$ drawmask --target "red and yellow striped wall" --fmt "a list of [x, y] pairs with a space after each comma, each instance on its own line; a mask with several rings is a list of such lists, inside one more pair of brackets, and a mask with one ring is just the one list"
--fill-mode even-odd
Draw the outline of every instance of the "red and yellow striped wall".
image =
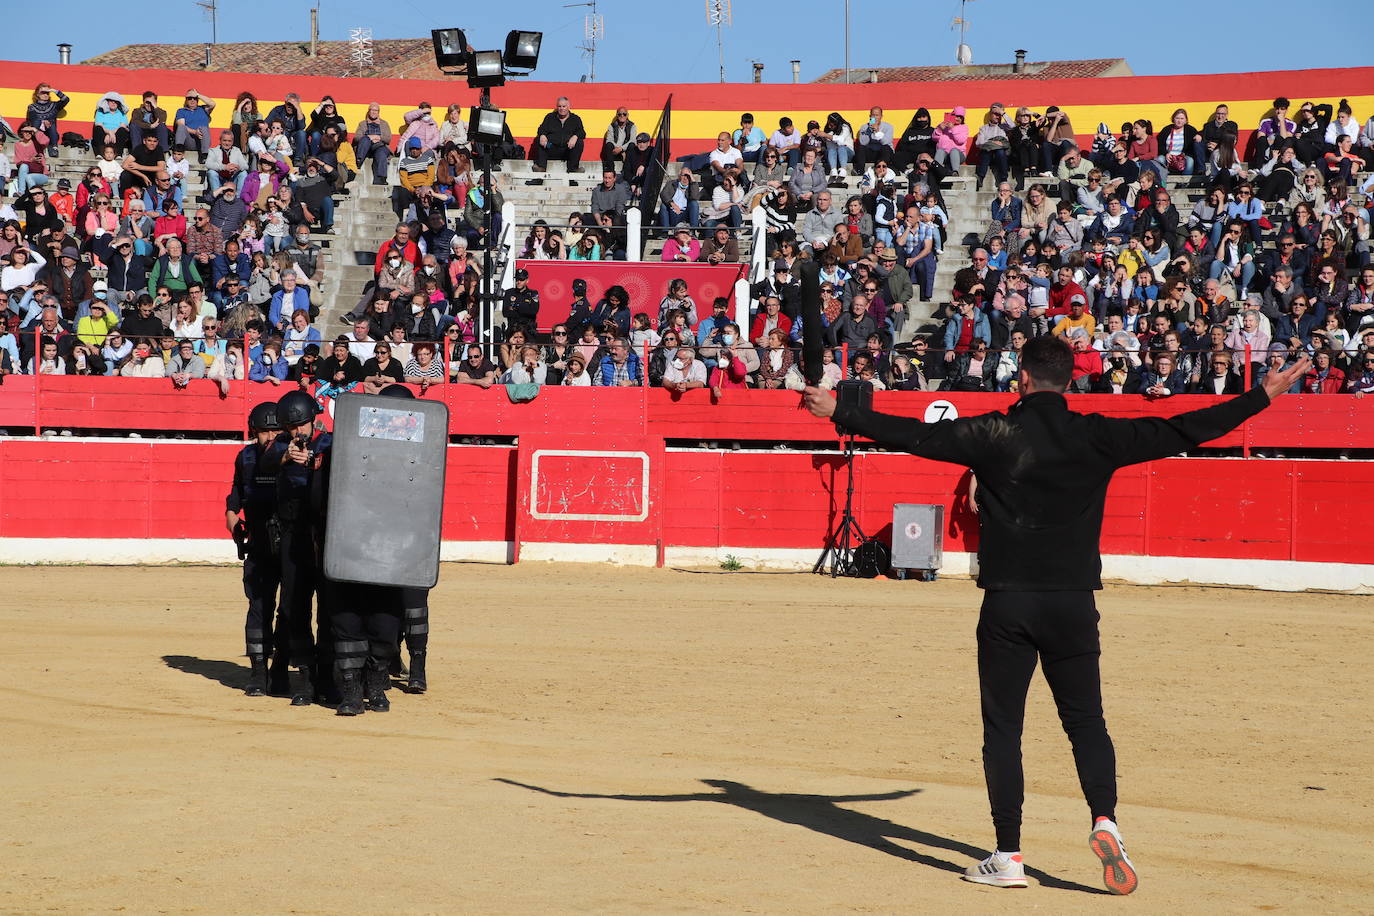
[[[1347, 97], [1360, 122], [1374, 114], [1374, 67], [1202, 75], [1146, 76], [1041, 81], [1020, 79], [928, 83], [834, 84], [597, 84], [515, 81], [493, 91], [493, 102], [507, 110], [512, 133], [523, 142], [529, 138], [559, 95], [567, 95], [593, 137], [600, 137], [618, 105], [626, 105], [640, 128], [652, 132], [665, 100], [672, 94], [674, 152], [709, 148], [718, 132], [737, 128], [740, 112], [751, 111], [762, 128], [771, 131], [784, 114], [801, 125], [837, 110], [857, 126], [873, 104], [885, 107], [887, 120], [901, 129], [917, 107], [927, 107], [938, 121], [941, 113], [959, 104], [969, 109], [971, 125], [992, 102], [1041, 110], [1054, 104], [1067, 111], [1081, 138], [1088, 139], [1099, 121], [1117, 128], [1123, 121], [1146, 117], [1161, 127], [1178, 107], [1186, 108], [1194, 125], [1200, 125], [1220, 102], [1226, 102], [1245, 139], [1277, 96], [1332, 103]], [[381, 103], [384, 118], [397, 128], [404, 112], [427, 100], [438, 110], [453, 102], [474, 105], [478, 95], [461, 81], [379, 80], [162, 70], [141, 70], [25, 62], [0, 62], [0, 114], [17, 126], [37, 84], [47, 82], [71, 96], [64, 128], [88, 134], [95, 103], [106, 91], [119, 91], [132, 106], [146, 89], [158, 92], [170, 115], [188, 88], [221, 102], [212, 119], [216, 127], [229, 124], [233, 99], [242, 91], [253, 92], [264, 113], [288, 92], [296, 92], [309, 109], [324, 95], [332, 95], [351, 130], [371, 101]]]

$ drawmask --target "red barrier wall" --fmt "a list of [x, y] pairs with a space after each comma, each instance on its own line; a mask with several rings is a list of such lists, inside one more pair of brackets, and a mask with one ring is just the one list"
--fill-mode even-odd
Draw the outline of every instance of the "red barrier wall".
[[[1366, 539], [1350, 535], [1351, 509], [1374, 501], [1374, 464], [1362, 462], [1213, 459], [1172, 459], [1121, 470], [1109, 491], [1102, 548], [1107, 554], [1353, 563], [1371, 562]], [[238, 445], [160, 442], [64, 442], [0, 440], [0, 538], [225, 538], [222, 507]], [[845, 482], [840, 455], [802, 453], [692, 451], [662, 453], [659, 500], [648, 524], [660, 527], [664, 547], [787, 548], [819, 549], [843, 502]], [[976, 551], [976, 519], [968, 509], [966, 472], [959, 468], [902, 455], [862, 453], [856, 458], [856, 510], [863, 529], [871, 535], [886, 532], [893, 502], [932, 502], [947, 506], [946, 550]], [[451, 447], [449, 451], [443, 534], [448, 541], [512, 541], [516, 540], [517, 450], [506, 447]], [[624, 452], [643, 444], [607, 436], [545, 439]], [[613, 522], [582, 543], [615, 542], [625, 526]], [[555, 520], [539, 532], [568, 538], [577, 530]]]
[[540, 292], [540, 307], [537, 324], [539, 330], [547, 331], [570, 315], [573, 279], [586, 280], [588, 301], [595, 305], [610, 286], [621, 285], [629, 295], [629, 301], [641, 304], [637, 310], [645, 311], [657, 326], [657, 303], [666, 296], [670, 282], [675, 278], [683, 278], [687, 283], [700, 319], [711, 316], [711, 304], [716, 297], [725, 296], [730, 302], [730, 315], [735, 313], [734, 283], [747, 274], [748, 265], [723, 265], [641, 262], [607, 262], [531, 260], [519, 259], [515, 267], [528, 270], [531, 287]]
[[[776, 440], [833, 441], [833, 426], [800, 410], [798, 395], [787, 391], [735, 390], [715, 401], [705, 389], [678, 395], [659, 388], [620, 389], [544, 387], [533, 401], [514, 405], [500, 386], [485, 390], [465, 385], [439, 385], [425, 395], [444, 400], [450, 408], [450, 434], [456, 436], [514, 436], [546, 433], [591, 432], [631, 435], [646, 434], [664, 439], [771, 441]], [[260, 383], [233, 383], [229, 396], [221, 397], [215, 382], [197, 380], [179, 392], [165, 379], [9, 376], [0, 387], [0, 427], [16, 431], [41, 427], [116, 431], [143, 430], [243, 432], [248, 411], [260, 401], [278, 399], [287, 389]], [[1287, 395], [1236, 431], [1210, 444], [1216, 447], [1281, 447], [1311, 449], [1374, 449], [1374, 400], [1341, 395]], [[1166, 416], [1215, 404], [1220, 399], [1196, 394], [1155, 401], [1132, 395], [1070, 395], [1072, 409], [1114, 416]], [[878, 392], [874, 404], [881, 411], [921, 417], [932, 400], [949, 401], [962, 416], [1004, 409], [1016, 399], [1010, 394]]]

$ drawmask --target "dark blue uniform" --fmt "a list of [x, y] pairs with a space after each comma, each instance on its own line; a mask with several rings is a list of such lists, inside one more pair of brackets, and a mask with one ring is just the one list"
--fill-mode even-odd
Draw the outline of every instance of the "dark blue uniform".
[[[323, 482], [333, 438], [329, 433], [318, 433], [310, 442], [311, 460], [304, 465], [288, 460], [287, 451], [291, 437], [283, 432], [269, 447], [263, 457], [266, 470], [275, 471], [276, 487], [275, 520], [280, 532], [281, 601], [280, 610], [281, 625], [285, 631], [291, 667], [311, 669], [315, 662], [315, 641], [312, 629], [311, 611], [312, 599], [321, 578], [319, 545], [323, 537]], [[327, 641], [328, 628], [322, 628]]]
[[272, 628], [277, 615], [280, 574], [279, 558], [272, 550], [268, 527], [276, 502], [276, 475], [267, 469], [262, 459], [267, 449], [252, 442], [242, 448], [235, 458], [233, 483], [226, 499], [226, 511], [241, 513], [248, 533], [247, 554], [244, 560], [243, 581], [248, 604], [245, 626], [246, 654], [251, 658], [265, 658], [271, 654], [274, 643]]

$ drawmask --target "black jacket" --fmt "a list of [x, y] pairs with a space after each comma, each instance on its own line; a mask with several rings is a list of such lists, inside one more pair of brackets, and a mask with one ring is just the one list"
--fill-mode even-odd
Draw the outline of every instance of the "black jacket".
[[1270, 399], [1261, 387], [1215, 406], [1167, 418], [1120, 419], [1071, 412], [1064, 395], [1041, 391], [1024, 396], [1007, 411], [930, 424], [841, 404], [833, 416], [835, 423], [887, 447], [972, 468], [978, 478], [980, 507], [979, 586], [985, 589], [1033, 591], [1101, 589], [1100, 539], [1107, 486], [1117, 468], [1173, 455], [1223, 435], [1266, 407]]
[[566, 120], [560, 121], [556, 111], [551, 111], [545, 115], [539, 126], [537, 134], [546, 137], [550, 149], [565, 149], [570, 138], [585, 139], [586, 135], [582, 120], [576, 113], [570, 112]]

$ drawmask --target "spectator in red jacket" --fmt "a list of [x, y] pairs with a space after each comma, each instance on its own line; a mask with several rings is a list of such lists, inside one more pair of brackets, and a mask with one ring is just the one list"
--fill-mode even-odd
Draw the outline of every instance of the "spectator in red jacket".
[[1333, 364], [1330, 352], [1325, 350], [1317, 350], [1313, 356], [1313, 366], [1306, 376], [1303, 385], [1303, 392], [1310, 394], [1333, 394], [1343, 392], [1345, 385], [1345, 374]]
[[792, 320], [780, 312], [781, 303], [779, 298], [775, 296], [765, 296], [763, 302], [763, 308], [756, 317], [751, 328], [750, 338], [754, 345], [761, 348], [768, 347], [768, 336], [773, 329], [781, 330], [785, 337], [790, 333], [792, 326]]
[[1049, 308], [1046, 312], [1047, 316], [1069, 315], [1071, 299], [1076, 295], [1082, 298], [1085, 303], [1089, 301], [1086, 293], [1080, 284], [1075, 281], [1073, 267], [1063, 266], [1058, 269], [1055, 282], [1051, 286], [1049, 297]]
[[422, 257], [419, 247], [410, 237], [410, 229], [407, 223], [402, 222], [397, 225], [393, 239], [386, 241], [379, 249], [376, 256], [374, 266], [374, 276], [380, 274], [390, 252], [394, 250], [400, 252], [403, 260], [409, 261], [417, 271], [420, 269]]

